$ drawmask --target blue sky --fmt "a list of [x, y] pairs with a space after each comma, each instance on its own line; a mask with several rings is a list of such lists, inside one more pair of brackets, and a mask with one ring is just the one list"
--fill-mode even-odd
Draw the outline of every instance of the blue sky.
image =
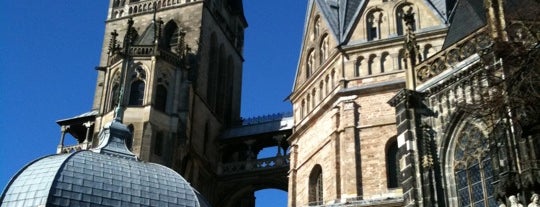
[[[104, 23], [108, 4], [108, 0], [82, 1], [55, 0], [51, 1], [19, 1], [7, 0], [0, 2], [0, 24], [3, 28], [0, 36], [0, 113], [0, 188], [3, 189], [11, 177], [26, 164], [35, 159], [54, 153], [60, 137], [60, 130], [55, 121], [73, 116], [91, 110], [97, 73], [94, 69], [99, 63], [99, 56], [103, 40]], [[249, 26], [245, 33], [244, 67], [242, 105], [242, 117], [249, 117], [273, 113], [291, 111], [290, 103], [283, 101], [291, 91], [299, 53], [307, 0], [244, 0], [244, 7]], [[257, 194], [257, 206], [285, 206], [284, 197], [285, 193], [270, 190]]]

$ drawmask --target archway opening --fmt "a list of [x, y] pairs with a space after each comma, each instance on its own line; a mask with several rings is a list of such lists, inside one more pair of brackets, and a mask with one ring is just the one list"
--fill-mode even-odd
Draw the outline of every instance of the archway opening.
[[[268, 158], [276, 157], [278, 153], [278, 148], [277, 146], [273, 146], [271, 147], [267, 147], [262, 149], [257, 155], [257, 159], [261, 159]], [[280, 153], [283, 155], [283, 152]]]
[[255, 206], [258, 207], [283, 207], [287, 206], [287, 192], [282, 190], [276, 189], [263, 189], [255, 192]]

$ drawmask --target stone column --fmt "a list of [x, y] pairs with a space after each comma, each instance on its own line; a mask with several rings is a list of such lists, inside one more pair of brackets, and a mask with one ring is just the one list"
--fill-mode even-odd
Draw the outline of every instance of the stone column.
[[83, 143], [83, 149], [88, 149], [90, 148], [92, 144], [88, 142], [90, 142], [90, 128], [93, 126], [94, 122], [89, 121], [82, 124], [86, 127], [86, 132], [85, 139]]
[[70, 126], [68, 125], [62, 125], [61, 128], [61, 137], [59, 145], [57, 147], [57, 154], [61, 154], [63, 149], [64, 145], [65, 134], [67, 130], [68, 130]]
[[416, 118], [414, 112], [414, 107], [411, 101], [417, 92], [405, 89], [401, 89], [388, 103], [393, 107], [395, 107], [396, 112], [398, 151], [398, 156], [401, 179], [401, 186], [403, 190], [404, 206], [409, 207], [416, 206], [414, 207], [423, 206], [423, 196], [421, 186], [420, 164], [418, 152], [418, 145], [416, 137]]

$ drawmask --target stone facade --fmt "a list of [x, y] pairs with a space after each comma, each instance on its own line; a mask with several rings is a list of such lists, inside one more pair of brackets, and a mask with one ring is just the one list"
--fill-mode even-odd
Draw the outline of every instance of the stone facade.
[[[442, 51], [415, 66], [407, 89], [400, 91], [389, 103], [395, 107], [397, 120], [400, 170], [403, 179], [402, 184], [406, 206], [472, 206], [518, 206], [516, 202], [525, 204], [530, 202], [529, 198], [539, 190], [538, 169], [539, 146], [537, 102], [540, 97], [530, 94], [529, 87], [538, 89], [538, 22], [537, 15], [540, 8], [538, 2], [528, 1], [501, 1], [493, 0], [480, 2], [470, 1], [460, 1], [456, 8], [455, 24], [451, 25]], [[469, 26], [463, 27], [462, 22], [467, 22]], [[524, 89], [521, 84], [528, 85]]]
[[[307, 11], [303, 44], [293, 91], [290, 98], [293, 105], [295, 126], [289, 141], [291, 145], [291, 168], [289, 178], [289, 206], [366, 204], [384, 206], [400, 206], [402, 202], [402, 192], [398, 185], [390, 184], [389, 179], [396, 179], [395, 163], [388, 165], [387, 160], [395, 160], [389, 153], [396, 143], [395, 111], [385, 103], [405, 86], [405, 53], [403, 46], [406, 28], [402, 19], [404, 13], [414, 13], [416, 20], [414, 27], [422, 58], [426, 58], [441, 49], [446, 32], [445, 17], [435, 12], [436, 8], [426, 2], [378, 1], [335, 3], [314, 0], [309, 2]], [[346, 12], [345, 17], [340, 16], [340, 12]]]
[[[105, 123], [110, 122], [117, 113], [122, 113], [123, 123], [129, 126], [133, 133], [132, 150], [142, 160], [166, 165], [177, 171], [214, 204], [220, 199], [218, 194], [220, 183], [217, 174], [221, 153], [218, 141], [220, 135], [224, 129], [240, 121], [240, 104], [243, 57], [242, 57], [244, 30], [247, 26], [241, 1], [165, 0], [111, 0], [105, 27], [105, 36], [102, 49], [91, 116], [82, 116], [92, 124], [85, 138], [79, 140], [85, 147], [98, 144], [97, 135]], [[80, 117], [61, 121], [67, 132], [80, 137], [74, 129], [78, 127]], [[118, 104], [125, 106], [125, 110], [118, 112], [114, 110]]]

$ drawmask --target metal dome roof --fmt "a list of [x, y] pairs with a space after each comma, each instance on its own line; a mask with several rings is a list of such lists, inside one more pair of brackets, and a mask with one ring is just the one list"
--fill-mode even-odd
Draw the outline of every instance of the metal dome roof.
[[152, 163], [140, 162], [127, 148], [124, 143], [126, 136], [130, 136], [129, 129], [119, 122], [113, 122], [100, 133], [100, 145], [95, 149], [59, 155], [53, 155], [44, 157], [32, 162], [26, 166], [14, 176], [0, 197], [1, 206], [120, 206], [160, 206], [204, 207], [209, 206], [208, 202], [198, 193], [190, 185], [184, 178], [174, 171], [164, 166]]

